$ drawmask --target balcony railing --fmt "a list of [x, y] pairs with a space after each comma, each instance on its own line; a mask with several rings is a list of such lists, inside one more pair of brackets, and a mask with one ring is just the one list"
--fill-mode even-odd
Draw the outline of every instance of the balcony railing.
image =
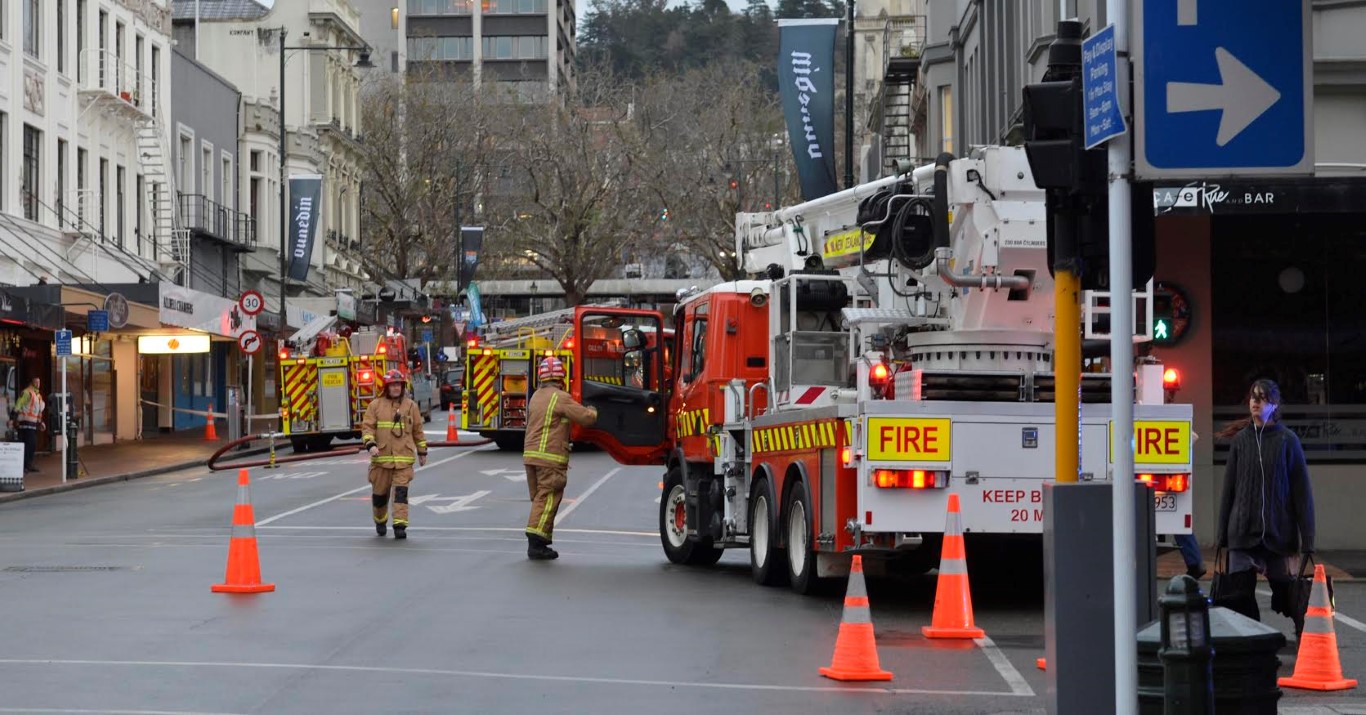
[[137, 67], [109, 50], [87, 48], [79, 53], [80, 75], [79, 90], [82, 95], [98, 98], [112, 106], [121, 108], [137, 116], [156, 116], [158, 108], [155, 106], [158, 88], [152, 76], [145, 72], [139, 72]]
[[256, 235], [254, 222], [249, 215], [238, 212], [198, 194], [179, 194], [180, 204], [185, 226], [194, 234], [217, 240], [243, 250], [249, 251], [256, 249]]

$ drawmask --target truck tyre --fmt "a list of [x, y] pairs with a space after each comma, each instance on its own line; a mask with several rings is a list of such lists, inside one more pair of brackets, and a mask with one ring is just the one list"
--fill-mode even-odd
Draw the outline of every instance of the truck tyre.
[[329, 450], [333, 439], [332, 435], [320, 435], [311, 437], [307, 441], [307, 452], [324, 452]]
[[815, 575], [815, 555], [811, 541], [812, 525], [809, 504], [804, 483], [798, 481], [792, 487], [787, 500], [786, 517], [783, 522], [786, 529], [787, 573], [791, 589], [795, 592], [803, 595], [812, 593], [818, 585], [818, 580]]
[[493, 440], [500, 451], [514, 451], [519, 452], [523, 450], [524, 446], [524, 436], [519, 433], [494, 433]]
[[682, 565], [707, 566], [715, 564], [722, 556], [722, 549], [713, 547], [709, 537], [703, 542], [688, 538], [686, 523], [686, 489], [683, 483], [682, 468], [676, 465], [669, 468], [665, 479], [660, 501], [659, 526], [662, 546], [670, 562]]
[[294, 453], [299, 454], [309, 453], [311, 444], [309, 439], [302, 437], [291, 437], [290, 440]]
[[752, 577], [757, 584], [768, 586], [780, 585], [786, 574], [784, 563], [786, 559], [785, 553], [777, 546], [779, 533], [777, 527], [776, 509], [772, 503], [768, 486], [766, 481], [762, 480], [756, 483], [754, 496], [751, 501], [750, 526], [750, 549]]

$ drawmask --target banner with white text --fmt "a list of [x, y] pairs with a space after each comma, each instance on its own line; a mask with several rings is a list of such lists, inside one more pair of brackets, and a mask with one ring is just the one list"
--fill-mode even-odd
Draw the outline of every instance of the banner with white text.
[[289, 258], [289, 267], [288, 276], [290, 280], [302, 282], [307, 280], [317, 228], [317, 224], [321, 216], [321, 201], [322, 175], [292, 175], [289, 180], [290, 209]]
[[804, 200], [812, 200], [837, 192], [834, 145], [834, 68], [836, 33], [840, 20], [828, 19], [778, 19], [780, 34], [778, 72], [781, 101]]

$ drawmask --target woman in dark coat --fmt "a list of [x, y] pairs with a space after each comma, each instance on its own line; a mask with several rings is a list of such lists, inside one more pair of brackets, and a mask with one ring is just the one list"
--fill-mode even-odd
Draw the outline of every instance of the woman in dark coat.
[[1303, 449], [1296, 434], [1279, 423], [1281, 396], [1277, 383], [1263, 378], [1253, 383], [1248, 395], [1249, 417], [1226, 427], [1219, 436], [1231, 439], [1218, 520], [1218, 547], [1229, 549], [1227, 571], [1230, 584], [1237, 584], [1241, 598], [1227, 599], [1231, 594], [1220, 594], [1219, 602], [1256, 620], [1260, 616], [1255, 597], [1256, 574], [1263, 574], [1272, 586], [1272, 609], [1293, 618], [1298, 636], [1303, 627], [1303, 612], [1291, 606], [1292, 556], [1314, 552], [1315, 526], [1313, 496]]

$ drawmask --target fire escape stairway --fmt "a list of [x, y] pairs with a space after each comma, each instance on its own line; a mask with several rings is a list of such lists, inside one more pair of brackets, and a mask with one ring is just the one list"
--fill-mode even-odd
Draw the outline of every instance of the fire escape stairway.
[[149, 116], [138, 124], [136, 137], [137, 149], [147, 186], [146, 199], [157, 263], [162, 270], [183, 285], [188, 278], [190, 261], [190, 233], [181, 216], [175, 177], [170, 169], [168, 135], [159, 116]]

